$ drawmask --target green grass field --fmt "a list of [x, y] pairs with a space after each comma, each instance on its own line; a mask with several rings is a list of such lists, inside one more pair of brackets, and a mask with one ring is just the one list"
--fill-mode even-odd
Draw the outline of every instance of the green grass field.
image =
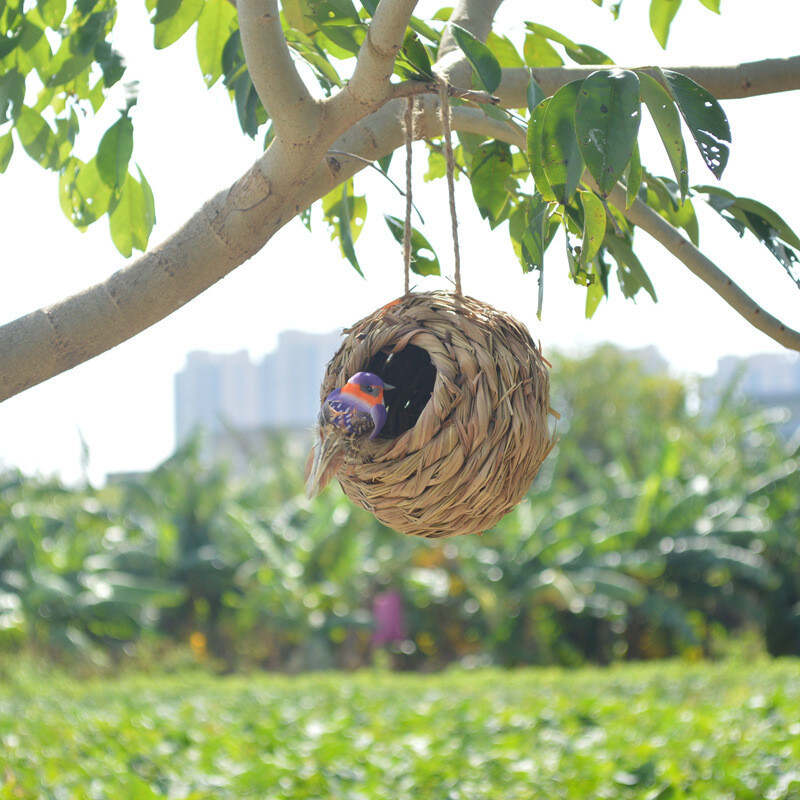
[[678, 798], [779, 800], [800, 797], [800, 661], [688, 666], [674, 663], [573, 671], [550, 670], [451, 672], [431, 676], [376, 673], [311, 675], [295, 678], [264, 676], [217, 678], [200, 675], [77, 682], [61, 678], [13, 680], [0, 688], [0, 799], [25, 798], [143, 800], [150, 798], [344, 798], [356, 800], [436, 800], [606, 798]]

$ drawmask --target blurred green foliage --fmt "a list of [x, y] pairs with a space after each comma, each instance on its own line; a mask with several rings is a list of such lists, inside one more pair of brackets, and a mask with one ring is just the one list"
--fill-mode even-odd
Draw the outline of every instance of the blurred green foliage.
[[130, 679], [77, 684], [53, 676], [29, 675], [0, 689], [0, 740], [3, 744], [0, 800], [111, 798], [176, 798], [204, 800], [251, 797], [312, 798], [447, 798], [451, 800], [528, 800], [534, 796], [569, 799], [672, 800], [688, 799], [795, 800], [800, 796], [800, 673], [797, 660], [743, 665], [624, 665], [605, 670], [448, 671], [439, 675], [388, 675], [367, 670], [354, 675], [212, 677], [207, 675]]
[[123, 660], [161, 663], [178, 644], [190, 658], [227, 671], [254, 665], [272, 669], [353, 668], [373, 662], [373, 598], [387, 589], [400, 593], [408, 636], [378, 657], [402, 669], [433, 669], [455, 661], [504, 665], [606, 663], [617, 659], [714, 656], [731, 636], [745, 633], [763, 640], [772, 654], [800, 654], [800, 461], [776, 432], [768, 412], [743, 408], [727, 395], [712, 414], [700, 416], [686, 412], [687, 387], [670, 376], [648, 374], [638, 362], [607, 346], [584, 358], [555, 360], [553, 406], [561, 411], [560, 443], [543, 467], [527, 498], [490, 533], [432, 543], [390, 532], [333, 488], [311, 502], [303, 496], [302, 458], [287, 456], [286, 442], [278, 436], [241, 472], [203, 458], [200, 439], [189, 443], [153, 472], [99, 488], [74, 488], [10, 471], [0, 476], [0, 650], [29, 649], [54, 658], [75, 654], [112, 667]]

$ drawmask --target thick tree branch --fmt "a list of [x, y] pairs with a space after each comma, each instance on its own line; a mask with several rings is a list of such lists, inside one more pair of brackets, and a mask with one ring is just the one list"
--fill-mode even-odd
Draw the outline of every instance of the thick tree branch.
[[312, 139], [319, 130], [321, 109], [319, 103], [312, 97], [296, 68], [286, 43], [281, 25], [277, 0], [238, 0], [238, 13], [242, 42], [249, 73], [261, 101], [273, 121], [276, 134], [289, 143], [304, 143]]
[[386, 98], [389, 91], [389, 79], [393, 72], [395, 58], [401, 47], [410, 17], [418, 0], [381, 0], [377, 8], [359, 52], [355, 69], [348, 86], [348, 93], [356, 102], [373, 107], [374, 103], [382, 101]]
[[393, 72], [395, 58], [401, 47], [406, 30], [417, 0], [380, 0], [358, 55], [353, 77], [343, 89], [324, 103], [325, 128], [334, 138], [341, 135], [354, 124], [379, 108], [394, 96], [390, 78]]
[[[167, 240], [108, 279], [76, 295], [0, 326], [0, 401], [97, 356], [171, 314], [259, 251], [274, 233], [306, 207], [366, 165], [360, 159], [332, 155], [309, 162], [293, 147], [276, 140], [264, 155], [227, 190], [219, 193]], [[404, 138], [400, 120], [405, 102], [397, 99], [347, 131], [334, 145], [336, 149], [357, 154], [371, 161], [399, 148]], [[478, 109], [453, 108], [453, 128], [494, 136], [509, 136], [504, 124], [488, 118]], [[423, 139], [441, 133], [435, 98], [424, 98], [415, 126], [415, 135]]]
[[[480, 40], [485, 41], [491, 29], [495, 13], [503, 0], [458, 0], [448, 21], [467, 30]], [[437, 63], [434, 68], [436, 73], [455, 86], [466, 87], [470, 85], [471, 68], [452, 35], [452, 30], [449, 25], [444, 30], [440, 44]]]
[[[729, 66], [701, 67], [695, 66], [678, 66], [669, 68], [688, 76], [703, 86], [718, 99], [735, 99], [800, 89], [800, 55], [783, 59], [768, 59]], [[537, 68], [533, 70], [534, 76], [546, 95], [551, 95], [566, 83], [585, 77], [595, 70], [607, 68], [607, 64], [575, 67], [559, 67]], [[496, 92], [503, 106], [513, 108], [526, 107], [526, 94], [530, 73], [527, 68], [503, 69], [501, 83]]]

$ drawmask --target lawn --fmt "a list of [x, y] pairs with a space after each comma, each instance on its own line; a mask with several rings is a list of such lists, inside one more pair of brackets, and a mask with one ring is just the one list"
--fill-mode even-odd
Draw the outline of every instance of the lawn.
[[550, 670], [448, 672], [435, 675], [333, 674], [280, 677], [262, 675], [217, 678], [204, 675], [75, 682], [56, 676], [45, 681], [13, 679], [0, 687], [0, 799], [25, 798], [143, 800], [147, 798], [344, 798], [356, 800], [438, 800], [606, 798], [800, 799], [800, 661], [690, 666], [670, 663], [570, 671]]

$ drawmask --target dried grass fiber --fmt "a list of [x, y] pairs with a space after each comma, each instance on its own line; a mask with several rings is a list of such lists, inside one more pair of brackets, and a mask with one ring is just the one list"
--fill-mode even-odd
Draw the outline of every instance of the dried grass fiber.
[[549, 378], [546, 360], [525, 327], [511, 316], [473, 298], [438, 291], [406, 295], [345, 329], [346, 339], [327, 367], [321, 390], [321, 399], [367, 365], [378, 352], [399, 352], [411, 343], [426, 350], [436, 371], [433, 393], [413, 428], [393, 439], [375, 439], [349, 454], [337, 476], [345, 493], [386, 525], [407, 534], [432, 538], [482, 532], [492, 527], [521, 500], [555, 441], [548, 426]]

